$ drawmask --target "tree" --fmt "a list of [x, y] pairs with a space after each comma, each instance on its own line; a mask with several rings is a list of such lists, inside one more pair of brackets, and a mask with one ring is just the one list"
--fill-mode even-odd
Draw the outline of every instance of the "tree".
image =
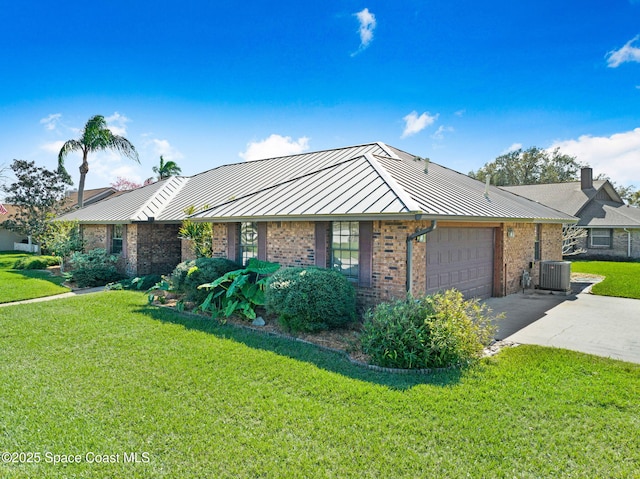
[[70, 183], [68, 176], [58, 171], [51, 171], [41, 167], [37, 167], [33, 161], [29, 162], [22, 160], [14, 160], [11, 167], [16, 178], [15, 182], [2, 188], [6, 194], [6, 202], [16, 206], [17, 212], [12, 219], [3, 222], [4, 227], [33, 237], [36, 242], [40, 243], [44, 238], [50, 219], [64, 211], [65, 190]]
[[568, 256], [586, 253], [587, 251], [584, 247], [580, 246], [582, 242], [581, 239], [586, 238], [588, 234], [586, 229], [579, 227], [574, 224], [563, 225], [563, 237], [562, 252], [563, 256]]
[[161, 154], [159, 166], [153, 166], [152, 171], [158, 175], [158, 181], [171, 176], [175, 176], [181, 173], [181, 169], [176, 162], [170, 160], [170, 161], [165, 162]]
[[483, 181], [490, 175], [492, 184], [499, 186], [506, 186], [565, 182], [578, 180], [578, 173], [584, 165], [578, 162], [576, 158], [565, 154], [561, 154], [558, 148], [551, 152], [535, 147], [531, 147], [526, 150], [520, 149], [497, 157], [495, 161], [486, 164], [478, 170], [469, 172], [470, 177]]
[[142, 184], [138, 183], [123, 177], [117, 177], [116, 181], [111, 183], [110, 186], [111, 187], [118, 191], [127, 191], [139, 188], [143, 186]]
[[79, 169], [80, 173], [80, 178], [78, 190], [78, 207], [82, 207], [84, 202], [83, 200], [84, 188], [86, 175], [89, 170], [88, 157], [89, 153], [106, 150], [113, 150], [122, 154], [134, 160], [139, 163], [139, 158], [134, 146], [125, 138], [121, 136], [113, 134], [107, 127], [106, 121], [102, 115], [96, 115], [89, 119], [81, 133], [80, 138], [76, 140], [68, 140], [62, 147], [59, 153], [58, 160], [58, 171], [62, 174], [68, 175], [64, 167], [64, 161], [67, 155], [71, 152], [78, 151], [82, 153], [82, 162]]

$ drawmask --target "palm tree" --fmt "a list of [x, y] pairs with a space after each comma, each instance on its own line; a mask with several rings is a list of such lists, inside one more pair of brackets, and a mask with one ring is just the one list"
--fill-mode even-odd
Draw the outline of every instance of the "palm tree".
[[154, 166], [152, 169], [154, 173], [158, 174], [158, 181], [168, 177], [177, 175], [181, 173], [181, 169], [176, 162], [170, 160], [170, 161], [165, 162], [162, 155], [160, 157], [160, 162], [159, 166]]
[[121, 136], [115, 135], [108, 129], [106, 121], [102, 115], [96, 115], [88, 120], [82, 131], [79, 139], [74, 139], [66, 141], [59, 152], [58, 161], [58, 171], [68, 176], [64, 166], [64, 160], [70, 152], [78, 151], [82, 152], [82, 163], [79, 168], [80, 172], [80, 178], [78, 190], [78, 207], [83, 207], [83, 197], [86, 174], [88, 173], [89, 169], [87, 158], [89, 153], [97, 151], [110, 150], [116, 151], [127, 157], [132, 159], [139, 163], [138, 153], [133, 145], [125, 138]]

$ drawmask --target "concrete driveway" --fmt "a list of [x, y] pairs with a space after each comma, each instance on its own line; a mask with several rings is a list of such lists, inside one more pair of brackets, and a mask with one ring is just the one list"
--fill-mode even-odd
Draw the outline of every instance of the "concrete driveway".
[[517, 343], [557, 347], [636, 363], [640, 363], [640, 300], [592, 295], [584, 292], [567, 296], [548, 293], [537, 292], [535, 293], [520, 293], [501, 298], [490, 298], [484, 302], [497, 313], [504, 312], [506, 317], [501, 323], [496, 338]]

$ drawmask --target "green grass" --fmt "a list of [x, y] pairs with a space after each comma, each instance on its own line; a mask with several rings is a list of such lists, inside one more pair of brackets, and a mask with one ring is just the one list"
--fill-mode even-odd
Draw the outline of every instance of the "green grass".
[[[425, 376], [381, 374], [353, 365], [340, 356], [305, 344], [225, 326], [147, 305], [143, 293], [113, 291], [44, 303], [12, 306], [0, 310], [0, 451], [39, 452], [41, 464], [0, 464], [0, 478], [126, 477], [131, 478], [272, 477], [492, 477], [540, 478], [545, 477], [636, 477], [640, 466], [640, 366], [568, 351], [526, 346], [507, 350], [473, 368]], [[46, 464], [46, 453], [81, 455], [80, 464]], [[87, 463], [86, 453], [109, 454], [120, 461], [112, 464]], [[148, 463], [125, 463], [123, 453], [148, 453]]]
[[49, 272], [40, 270], [12, 270], [14, 263], [19, 259], [31, 256], [30, 255], [21, 253], [7, 252], [0, 252], [0, 303], [4, 303], [54, 295], [69, 291], [69, 288], [62, 286], [64, 278], [52, 276]]
[[577, 272], [594, 274], [605, 276], [605, 280], [593, 286], [592, 293], [600, 295], [622, 297], [640, 299], [640, 263], [624, 262], [588, 261], [574, 261], [571, 265], [572, 272]]

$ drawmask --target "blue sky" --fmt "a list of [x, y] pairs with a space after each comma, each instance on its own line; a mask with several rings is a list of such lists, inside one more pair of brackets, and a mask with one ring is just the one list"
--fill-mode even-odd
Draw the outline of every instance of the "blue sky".
[[[91, 157], [87, 188], [106, 186], [120, 175], [139, 182], [150, 176], [161, 155], [177, 162], [188, 176], [221, 164], [255, 158], [381, 141], [467, 174], [517, 146], [558, 147], [621, 184], [640, 186], [640, 0], [582, 1], [378, 1], [326, 0], [322, 2], [139, 1], [55, 2], [27, 0], [5, 3], [0, 13], [0, 165], [19, 157], [53, 169], [61, 142], [75, 137], [91, 115], [104, 114], [115, 133], [125, 135], [139, 150], [141, 165], [107, 153]], [[66, 163], [77, 184], [79, 156], [70, 156]]]

